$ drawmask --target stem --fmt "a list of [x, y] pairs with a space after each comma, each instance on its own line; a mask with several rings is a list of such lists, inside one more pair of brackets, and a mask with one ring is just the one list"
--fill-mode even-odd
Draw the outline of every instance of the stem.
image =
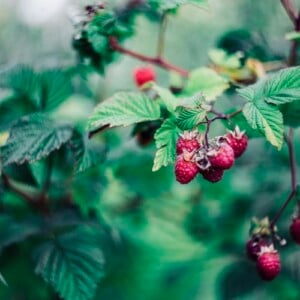
[[[288, 64], [289, 66], [293, 66], [297, 64], [297, 52], [298, 44], [299, 44], [297, 40], [293, 40], [291, 43], [290, 53], [288, 59]], [[295, 23], [295, 31], [299, 32], [300, 30], [300, 17], [298, 13]]]
[[293, 141], [293, 129], [291, 128], [290, 127], [288, 136], [286, 137], [286, 141], [288, 146], [290, 162], [291, 183], [291, 191], [287, 198], [272, 221], [270, 224], [270, 228], [273, 230], [276, 223], [291, 200], [292, 200], [296, 193], [296, 181], [297, 183], [296, 174], [296, 161], [294, 148]]
[[116, 51], [132, 57], [142, 61], [150, 63], [158, 66], [162, 68], [176, 72], [185, 77], [188, 77], [189, 73], [188, 71], [170, 63], [160, 57], [151, 57], [132, 51], [121, 46], [116, 38], [111, 36], [109, 39], [110, 45], [112, 49]]
[[167, 15], [168, 14], [164, 13], [161, 18], [159, 33], [157, 49], [157, 57], [162, 57], [164, 51], [165, 41], [165, 34], [167, 26]]
[[295, 7], [294, 2], [291, 0], [281, 0], [281, 2], [289, 17], [295, 26], [298, 17], [296, 11], [297, 11]]
[[16, 186], [6, 174], [2, 173], [2, 178], [5, 186], [13, 192], [25, 200], [28, 204], [33, 205], [37, 204], [36, 203], [36, 201], [35, 197], [32, 196], [23, 191]]

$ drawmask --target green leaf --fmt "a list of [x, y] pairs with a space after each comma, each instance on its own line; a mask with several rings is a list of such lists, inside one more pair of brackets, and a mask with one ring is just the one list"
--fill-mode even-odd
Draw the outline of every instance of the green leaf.
[[152, 88], [158, 95], [162, 102], [170, 112], [174, 112], [175, 109], [178, 103], [178, 99], [169, 91], [171, 90], [166, 89], [154, 84]]
[[205, 0], [149, 0], [149, 3], [153, 8], [163, 10], [172, 10], [177, 8], [181, 5], [190, 4], [196, 5], [200, 7], [207, 7], [207, 1]]
[[65, 71], [58, 69], [51, 69], [53, 70], [48, 70], [41, 73], [40, 77], [42, 89], [41, 94], [41, 102], [40, 104], [41, 108], [49, 111], [54, 109], [67, 99], [72, 93], [72, 89], [71, 80]]
[[159, 170], [162, 166], [166, 166], [170, 163], [174, 163], [176, 156], [176, 142], [180, 132], [179, 131], [173, 119], [167, 119], [157, 131], [154, 138], [155, 138], [157, 150], [154, 161], [153, 169], [151, 170], [155, 171]]
[[88, 300], [93, 298], [96, 291], [97, 285], [104, 274], [103, 270], [104, 258], [99, 244], [99, 240], [93, 235], [86, 231], [73, 231], [73, 232], [62, 235], [47, 243], [42, 245], [38, 251], [37, 262], [35, 273], [41, 275], [46, 282], [50, 283], [63, 299], [68, 300]]
[[296, 31], [291, 31], [293, 32], [290, 32], [286, 34], [285, 35], [285, 39], [290, 40], [299, 40], [300, 38], [300, 33]]
[[196, 109], [186, 109], [182, 107], [178, 108], [178, 114], [176, 122], [178, 127], [183, 130], [190, 130], [194, 128], [202, 121], [203, 121], [207, 114], [208, 113], [204, 110], [200, 108]]
[[8, 285], [4, 278], [2, 274], [0, 272], [0, 283], [1, 281], [4, 285], [8, 286]]
[[279, 149], [281, 149], [283, 142], [283, 134], [284, 130], [283, 121], [283, 117], [281, 113], [277, 107], [268, 104], [263, 101], [257, 101], [251, 102], [246, 103], [243, 109], [243, 113], [250, 126], [254, 129], [259, 131], [266, 136], [267, 140], [273, 145]]
[[48, 156], [53, 151], [58, 149], [71, 138], [73, 130], [71, 126], [63, 124], [57, 124], [42, 114], [34, 114], [32, 115], [26, 116], [17, 121], [11, 129], [9, 137], [5, 145], [0, 148], [3, 167], [12, 163], [21, 164], [25, 162], [32, 162]]
[[160, 107], [158, 103], [149, 98], [142, 94], [136, 93], [121, 92], [116, 94], [109, 99], [99, 104], [96, 108], [94, 112], [88, 121], [88, 130], [91, 131], [103, 128], [101, 127], [127, 126], [136, 123], [147, 121], [156, 120], [160, 118]]
[[105, 155], [105, 151], [104, 146], [95, 141], [82, 136], [79, 132], [76, 131], [71, 139], [70, 143], [75, 155], [75, 172], [78, 173], [84, 172], [86, 170], [99, 164], [104, 161]]
[[284, 124], [295, 128], [300, 126], [300, 101], [296, 101], [294, 102], [288, 103], [280, 106], [280, 111], [282, 112], [284, 120]]
[[280, 71], [276, 73], [268, 78], [261, 81], [255, 84], [245, 88], [237, 91], [239, 94], [248, 100], [253, 101], [258, 99], [262, 99], [268, 103], [272, 104], [279, 105], [299, 100], [300, 98], [300, 67], [292, 67]]
[[225, 50], [221, 49], [211, 49], [208, 54], [210, 59], [215, 65], [223, 67], [229, 69], [239, 69], [241, 66], [240, 57], [241, 59], [242, 55], [239, 51], [233, 54], [228, 54]]
[[20, 220], [16, 221], [12, 217], [8, 216], [2, 216], [0, 220], [0, 229], [1, 227], [0, 236], [0, 249], [2, 249], [13, 244], [21, 242], [30, 237], [37, 234], [41, 233], [43, 229], [42, 223], [40, 219], [36, 218], [29, 218], [24, 220]]
[[188, 94], [193, 94], [198, 92], [202, 92], [205, 97], [208, 101], [213, 101], [225, 91], [229, 86], [228, 81], [222, 77], [215, 71], [209, 68], [204, 67], [195, 70], [191, 72], [187, 81], [186, 86], [184, 91]]

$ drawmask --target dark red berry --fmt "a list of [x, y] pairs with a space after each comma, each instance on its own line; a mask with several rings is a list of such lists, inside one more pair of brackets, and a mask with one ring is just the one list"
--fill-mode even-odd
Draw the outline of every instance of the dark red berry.
[[144, 67], [137, 67], [134, 71], [133, 73], [135, 82], [138, 87], [140, 87], [144, 85], [144, 84], [148, 82], [155, 81], [156, 79], [156, 74], [154, 70], [151, 66], [146, 66]]
[[200, 145], [198, 137], [196, 133], [192, 132], [185, 132], [182, 136], [178, 138], [176, 145], [176, 152], [178, 155], [184, 153], [184, 151], [191, 152], [189, 153], [194, 152], [200, 149]]
[[183, 154], [177, 157], [177, 158], [175, 166], [175, 170], [176, 180], [181, 183], [184, 184], [186, 184], [193, 180], [198, 173], [199, 170], [197, 165], [194, 161], [188, 160], [185, 159]]
[[253, 238], [249, 240], [248, 240], [246, 244], [246, 252], [248, 257], [252, 260], [256, 261], [260, 252], [261, 252], [261, 248], [264, 247], [268, 246], [268, 244], [265, 240], [257, 238]]
[[262, 247], [262, 251], [259, 255], [257, 259], [257, 268], [258, 272], [262, 279], [267, 280], [265, 281], [270, 281], [277, 277], [280, 272], [281, 268], [281, 263], [279, 253], [271, 247]]
[[230, 131], [226, 136], [226, 141], [232, 148], [233, 149], [235, 158], [237, 158], [241, 156], [245, 151], [247, 147], [248, 143], [248, 139], [247, 135], [243, 132], [240, 131], [239, 127], [236, 127], [234, 131]]
[[208, 152], [207, 155], [212, 167], [218, 169], [227, 169], [231, 168], [234, 163], [234, 152], [232, 148], [226, 143], [222, 143], [219, 147], [218, 149], [213, 149]]
[[223, 177], [223, 175], [224, 171], [221, 169], [216, 169], [212, 167], [209, 168], [205, 170], [201, 170], [200, 173], [202, 174], [203, 178], [213, 183], [220, 181]]
[[300, 244], [300, 218], [295, 218], [294, 220], [293, 218], [292, 225], [291, 223], [289, 230], [290, 228], [290, 233], [294, 241], [298, 244]]

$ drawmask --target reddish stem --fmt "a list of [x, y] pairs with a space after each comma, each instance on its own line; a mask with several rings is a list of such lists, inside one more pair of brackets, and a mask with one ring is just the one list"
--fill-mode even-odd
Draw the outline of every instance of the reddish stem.
[[184, 77], [188, 77], [189, 73], [188, 71], [179, 67], [168, 62], [164, 59], [160, 57], [151, 57], [135, 52], [131, 50], [127, 49], [120, 45], [116, 37], [111, 36], [109, 39], [110, 45], [113, 50], [119, 52], [137, 59], [148, 63], [153, 64], [165, 69], [170, 70], [171, 70], [178, 73]]

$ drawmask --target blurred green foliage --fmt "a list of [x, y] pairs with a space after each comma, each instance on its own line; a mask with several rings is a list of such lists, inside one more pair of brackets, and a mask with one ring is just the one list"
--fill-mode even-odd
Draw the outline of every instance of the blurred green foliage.
[[[288, 239], [287, 246], [281, 248], [283, 271], [275, 282], [267, 283], [260, 281], [254, 266], [245, 258], [245, 248], [251, 216], [274, 216], [290, 189], [288, 150], [285, 145], [279, 153], [262, 139], [254, 136], [246, 153], [226, 175], [222, 181], [214, 185], [198, 179], [186, 187], [175, 182], [172, 166], [152, 172], [154, 144], [141, 148], [131, 134], [132, 127], [105, 131], [88, 142], [84, 133], [87, 118], [95, 105], [117, 91], [135, 89], [131, 76], [133, 68], [140, 63], [128, 57], [120, 57], [105, 70], [104, 77], [83, 66], [74, 66], [76, 56], [71, 46], [73, 28], [67, 17], [68, 7], [75, 3], [66, 3], [54, 17], [43, 23], [35, 25], [24, 22], [19, 2], [0, 0], [0, 85], [4, 87], [3, 79], [12, 65], [29, 64], [34, 71], [27, 70], [27, 84], [19, 86], [15, 76], [8, 85], [14, 90], [0, 89], [0, 144], [5, 139], [12, 122], [37, 110], [48, 114], [53, 123], [62, 121], [70, 123], [76, 134], [58, 142], [62, 147], [56, 151], [52, 140], [48, 150], [51, 155], [31, 164], [15, 165], [20, 161], [13, 155], [11, 164], [5, 168], [5, 173], [20, 187], [33, 196], [47, 185], [53, 213], [42, 215], [33, 210], [17, 195], [9, 190], [3, 179], [0, 184], [0, 271], [8, 285], [0, 285], [0, 299], [12, 300], [60, 299], [51, 286], [57, 279], [47, 277], [47, 260], [49, 253], [36, 251], [45, 243], [67, 248], [74, 261], [87, 255], [89, 264], [84, 266], [96, 281], [91, 285], [83, 284], [81, 297], [73, 299], [88, 299], [90, 289], [97, 289], [94, 299], [132, 300], [191, 300], [274, 299], [295, 300], [300, 298], [300, 264], [299, 249], [290, 240], [287, 229], [294, 206], [289, 207], [278, 225], [281, 235]], [[229, 51], [243, 50], [248, 56], [264, 61], [283, 59], [287, 55], [289, 43], [283, 39], [285, 33], [292, 30], [280, 4], [273, 1], [233, 0], [221, 1], [211, 0], [209, 8], [198, 9], [188, 6], [181, 8], [178, 13], [170, 16], [166, 39], [166, 57], [182, 67], [193, 69], [207, 65], [209, 61], [208, 51], [218, 45]], [[156, 49], [158, 24], [140, 14], [132, 25], [138, 33], [126, 42], [126, 47], [152, 55]], [[229, 92], [220, 98], [216, 105], [221, 112], [241, 103], [241, 99]], [[169, 74], [163, 70], [157, 69], [160, 86], [168, 86]], [[60, 278], [61, 290], [67, 284], [80, 289], [68, 276]], [[43, 101], [44, 92], [35, 87], [36, 82], [47, 90], [48, 107]], [[300, 153], [300, 133], [297, 129], [295, 141], [296, 153]], [[217, 135], [225, 130], [221, 123], [211, 129]], [[78, 229], [75, 241], [67, 239]], [[51, 164], [52, 173], [50, 179], [45, 178]], [[94, 158], [88, 154], [94, 148], [97, 154]], [[100, 251], [104, 261], [95, 260]], [[58, 73], [56, 84], [50, 77]], [[109, 1], [113, 4], [123, 5], [122, 1]], [[84, 240], [91, 234], [93, 243]], [[40, 273], [49, 284], [36, 275]], [[64, 268], [60, 262], [56, 261], [56, 266]], [[86, 247], [80, 252], [80, 243]], [[77, 275], [85, 283], [86, 278]]]

